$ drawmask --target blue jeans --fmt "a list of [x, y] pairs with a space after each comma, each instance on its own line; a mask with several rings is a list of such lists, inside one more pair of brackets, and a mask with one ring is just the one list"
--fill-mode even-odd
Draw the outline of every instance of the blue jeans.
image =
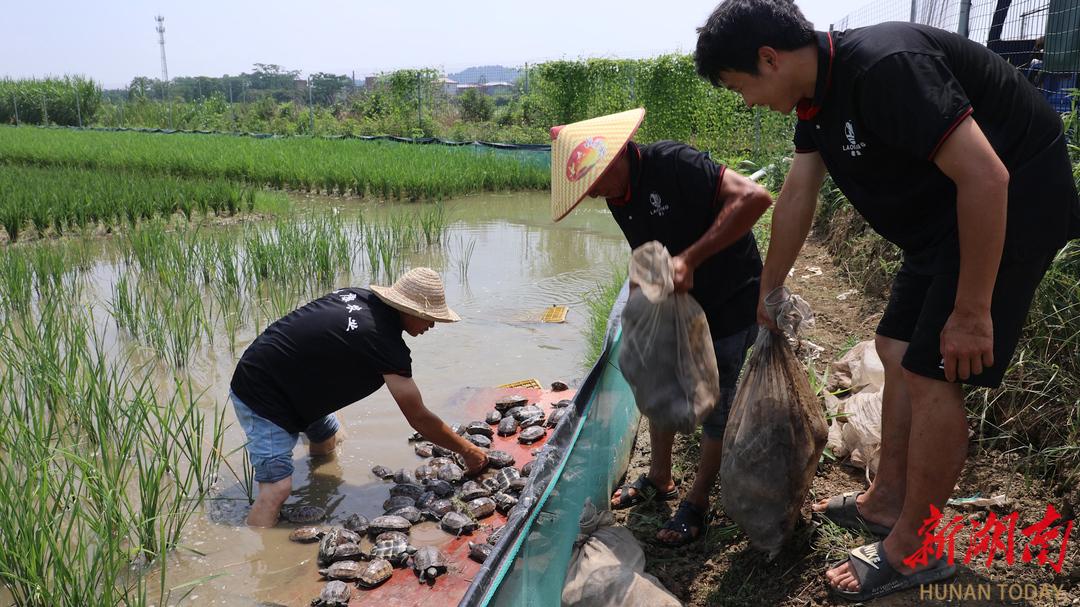
[[[279, 481], [292, 475], [294, 469], [292, 452], [299, 439], [299, 433], [290, 433], [271, 421], [258, 415], [230, 390], [230, 395], [237, 418], [248, 439], [246, 446], [251, 462], [255, 470], [255, 481], [262, 483], [271, 483]], [[338, 432], [340, 425], [335, 415], [330, 414], [313, 423], [303, 432], [313, 444], [326, 441]]]
[[714, 409], [703, 421], [703, 434], [711, 439], [722, 440], [747, 350], [753, 345], [758, 333], [758, 326], [754, 324], [727, 337], [717, 339], [713, 341], [719, 375], [720, 397]]

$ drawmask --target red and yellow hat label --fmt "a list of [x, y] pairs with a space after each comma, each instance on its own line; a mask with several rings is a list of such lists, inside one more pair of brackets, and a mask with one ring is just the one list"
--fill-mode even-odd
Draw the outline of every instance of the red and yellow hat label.
[[601, 136], [593, 136], [585, 139], [571, 151], [566, 166], [566, 177], [571, 182], [577, 181], [583, 177], [598, 163], [607, 156], [607, 144], [605, 138]]

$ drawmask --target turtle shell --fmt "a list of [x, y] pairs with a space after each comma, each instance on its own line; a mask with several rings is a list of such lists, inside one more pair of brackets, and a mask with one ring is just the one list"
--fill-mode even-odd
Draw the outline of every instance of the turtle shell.
[[464, 477], [464, 470], [456, 464], [451, 464], [444, 467], [439, 470], [439, 479], [451, 483], [456, 483], [461, 481]]
[[324, 569], [319, 569], [319, 574], [328, 579], [333, 580], [339, 580], [349, 582], [358, 580], [364, 568], [362, 564], [356, 561], [345, 560], [336, 562]]
[[338, 545], [346, 543], [360, 543], [363, 537], [357, 533], [344, 528], [338, 527], [337, 532], [338, 539], [337, 541]]
[[372, 474], [381, 479], [386, 480], [392, 479], [394, 475], [393, 471], [386, 467], [381, 465], [376, 465], [371, 468]]
[[414, 432], [408, 437], [407, 441], [410, 442], [422, 441], [426, 439], [423, 436], [420, 432]]
[[319, 597], [311, 602], [312, 607], [347, 607], [349, 601], [352, 595], [351, 587], [344, 582], [339, 580], [332, 580], [327, 583], [320, 594]]
[[339, 527], [334, 527], [325, 533], [321, 539], [317, 556], [317, 560], [320, 565], [325, 567], [333, 562], [337, 547], [340, 545], [348, 543], [359, 543], [360, 539], [356, 534]]
[[334, 562], [351, 560], [360, 560], [364, 558], [363, 551], [359, 543], [345, 543], [336, 547], [332, 559]]
[[491, 425], [495, 425], [499, 423], [502, 418], [502, 414], [496, 410], [492, 410], [487, 414], [485, 418], [485, 422]]
[[318, 541], [323, 536], [325, 532], [322, 528], [311, 526], [305, 526], [293, 530], [289, 535], [289, 540], [300, 543], [310, 543]]
[[470, 541], [468, 544], [469, 548], [469, 558], [480, 563], [484, 563], [493, 550], [493, 545], [486, 543], [475, 543]]
[[437, 498], [442, 498], [449, 497], [453, 492], [453, 486], [450, 482], [439, 479], [429, 481], [426, 485], [427, 489], [434, 493]]
[[388, 560], [381, 558], [373, 558], [367, 565], [357, 580], [357, 584], [363, 588], [373, 588], [381, 584], [390, 578], [393, 574], [393, 566]]
[[561, 408], [565, 408], [569, 407], [573, 405], [573, 401], [568, 399], [563, 399], [550, 404], [552, 407], [557, 409]]
[[513, 465], [515, 461], [514, 457], [509, 452], [498, 450], [492, 450], [487, 453], [489, 467], [496, 468], [502, 468]]
[[496, 508], [495, 502], [489, 497], [481, 497], [471, 500], [467, 505], [468, 512], [475, 518], [485, 518], [495, 512]]
[[541, 413], [542, 414], [528, 416], [521, 420], [520, 421], [520, 425], [523, 429], [534, 426], [544, 425], [545, 421], [545, 416]]
[[399, 541], [408, 545], [409, 540], [409, 536], [405, 533], [397, 531], [387, 531], [380, 534], [374, 538], [373, 542], [376, 543], [384, 541]]
[[418, 498], [425, 490], [423, 486], [419, 484], [399, 484], [390, 488], [390, 496], [393, 497], [401, 496], [408, 497], [414, 500]]
[[412, 471], [402, 468], [395, 473], [393, 477], [394, 482], [400, 485], [403, 484], [417, 484], [417, 481]]
[[455, 463], [454, 460], [449, 457], [434, 457], [427, 462], [427, 466], [428, 465], [437, 471], [442, 468]]
[[554, 392], [560, 392], [568, 390], [569, 386], [565, 382], [556, 380], [551, 383], [551, 390]]
[[540, 407], [533, 405], [529, 405], [516, 411], [513, 415], [519, 422], [529, 417], [537, 415], [543, 415], [543, 411]]
[[501, 398], [495, 401], [494, 406], [497, 411], [504, 413], [513, 407], [526, 405], [528, 402], [528, 398], [518, 395], [513, 395], [507, 397]]
[[344, 528], [352, 532], [359, 534], [366, 534], [369, 523], [368, 519], [362, 515], [355, 513], [348, 516], [343, 523]]
[[445, 531], [456, 536], [464, 534], [468, 534], [475, 530], [478, 526], [476, 522], [467, 516], [455, 511], [450, 511], [442, 517], [440, 524], [441, 528]]
[[493, 495], [492, 499], [495, 503], [496, 510], [503, 514], [505, 514], [518, 503], [518, 499], [510, 494], [500, 492]]
[[285, 507], [281, 509], [281, 514], [284, 519], [289, 522], [304, 525], [318, 522], [324, 519], [326, 515], [325, 509], [317, 506], [305, 505], [303, 506], [295, 506]]
[[434, 456], [439, 457], [451, 457], [454, 452], [438, 445], [435, 445], [432, 451]]
[[520, 475], [526, 477], [530, 476], [532, 470], [535, 464], [535, 460], [531, 460], [525, 464], [520, 471]]
[[404, 564], [408, 560], [410, 546], [406, 543], [396, 538], [391, 540], [385, 540], [375, 543], [370, 552], [370, 558], [375, 559], [385, 559], [394, 566], [399, 566]]
[[433, 582], [436, 577], [445, 573], [448, 568], [446, 558], [440, 550], [433, 546], [426, 546], [417, 550], [413, 557], [413, 567], [421, 582]]
[[466, 440], [479, 447], [487, 449], [491, 447], [492, 443], [491, 439], [481, 434], [470, 434], [466, 436]]
[[551, 428], [556, 427], [561, 420], [567, 415], [569, 409], [562, 408], [564, 409], [554, 409], [545, 423], [546, 427]]
[[503, 415], [504, 419], [507, 417], [516, 417], [516, 414], [524, 408], [524, 406], [516, 406], [506, 411]]
[[509, 490], [516, 492], [521, 492], [525, 487], [528, 481], [527, 477], [520, 477], [510, 482]]
[[397, 531], [406, 532], [412, 525], [408, 520], [400, 516], [394, 515], [383, 515], [372, 520], [369, 525], [369, 534], [376, 535], [385, 531]]
[[418, 481], [425, 482], [437, 478], [438, 473], [437, 469], [425, 464], [418, 466], [415, 470], [415, 476]]
[[422, 441], [414, 444], [414, 450], [417, 456], [427, 458], [432, 457], [434, 445], [433, 443], [426, 441]]
[[542, 426], [530, 426], [532, 427], [525, 428], [517, 437], [519, 443], [526, 444], [530, 444], [540, 440], [546, 436], [546, 429]]
[[427, 508], [433, 502], [437, 499], [436, 494], [432, 491], [429, 490], [424, 493], [417, 499], [415, 504], [418, 509], [423, 510]]
[[500, 436], [508, 436], [512, 435], [517, 431], [518, 423], [516, 419], [510, 416], [507, 416], [502, 419], [498, 425], [497, 432]]
[[429, 506], [426, 511], [430, 516], [434, 517], [434, 520], [439, 520], [449, 512], [454, 510], [453, 502], [447, 499], [437, 499]]
[[491, 491], [476, 481], [467, 481], [462, 486], [458, 493], [459, 497], [463, 500], [467, 501], [490, 495]]
[[466, 428], [467, 434], [471, 435], [480, 434], [490, 439], [494, 433], [490, 425], [485, 422], [476, 421], [469, 424]]
[[393, 496], [386, 500], [383, 504], [384, 513], [389, 513], [397, 509], [415, 505], [415, 500], [406, 496]]
[[398, 516], [406, 519], [409, 523], [414, 524], [419, 523], [422, 517], [420, 510], [414, 506], [408, 506], [396, 509], [387, 514]]

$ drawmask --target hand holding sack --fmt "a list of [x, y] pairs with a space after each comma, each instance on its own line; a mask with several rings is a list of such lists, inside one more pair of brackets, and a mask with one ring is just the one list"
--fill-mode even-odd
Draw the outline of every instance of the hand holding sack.
[[623, 334], [619, 362], [622, 373], [632, 388], [638, 408], [655, 429], [692, 434], [704, 417], [712, 411], [720, 396], [718, 370], [707, 319], [702, 308], [692, 296], [686, 293], [674, 294], [672, 258], [666, 248], [658, 242], [652, 241], [633, 250], [629, 278], [641, 288], [632, 291], [623, 312]]

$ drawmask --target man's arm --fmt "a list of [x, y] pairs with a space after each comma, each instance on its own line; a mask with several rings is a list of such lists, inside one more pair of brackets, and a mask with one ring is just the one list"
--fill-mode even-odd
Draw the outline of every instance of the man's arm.
[[940, 345], [946, 379], [950, 381], [981, 373], [984, 366], [993, 365], [993, 328], [990, 312], [992, 296], [1004, 244], [1006, 227], [1009, 173], [974, 119], [968, 116], [947, 138], [933, 160], [942, 172], [955, 182], [957, 191], [957, 214], [960, 250], [960, 270], [954, 308], [940, 335]]
[[673, 259], [674, 279], [676, 292], [685, 292], [693, 287], [693, 273], [701, 263], [732, 244], [751, 230], [754, 224], [772, 203], [772, 198], [765, 189], [732, 170], [724, 170], [717, 198], [725, 202], [714, 222], [703, 236]]
[[758, 307], [758, 323], [771, 329], [776, 329], [775, 320], [765, 312], [764, 299], [774, 288], [783, 285], [805, 241], [811, 227], [817, 203], [818, 195], [826, 173], [826, 167], [818, 152], [795, 154], [790, 170], [776, 202], [773, 212], [769, 246], [762, 274]]
[[432, 443], [461, 454], [465, 460], [468, 474], [476, 474], [483, 470], [487, 462], [487, 457], [484, 451], [455, 433], [436, 415], [425, 407], [419, 390], [412, 378], [387, 373], [383, 378], [389, 390], [411, 427]]

